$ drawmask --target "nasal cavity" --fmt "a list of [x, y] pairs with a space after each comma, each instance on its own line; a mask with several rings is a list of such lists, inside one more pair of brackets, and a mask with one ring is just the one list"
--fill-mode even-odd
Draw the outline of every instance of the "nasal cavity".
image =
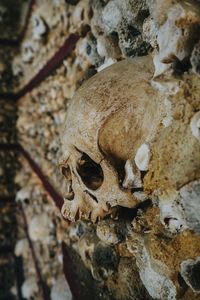
[[64, 176], [67, 180], [71, 180], [72, 179], [71, 174], [71, 173], [70, 169], [68, 165], [64, 166], [62, 166], [61, 169], [61, 171]]
[[96, 190], [102, 185], [104, 178], [103, 171], [100, 165], [93, 161], [87, 154], [83, 153], [83, 154], [78, 162], [77, 167], [77, 171], [86, 187], [92, 190]]

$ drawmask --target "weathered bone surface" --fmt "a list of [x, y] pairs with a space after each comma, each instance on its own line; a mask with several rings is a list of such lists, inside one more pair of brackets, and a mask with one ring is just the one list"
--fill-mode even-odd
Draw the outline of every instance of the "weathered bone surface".
[[[106, 69], [86, 82], [79, 90], [74, 97], [68, 110], [62, 137], [62, 150], [64, 154], [61, 165], [63, 175], [66, 177], [68, 190], [62, 210], [63, 216], [71, 220], [74, 220], [79, 217], [91, 218], [94, 222], [99, 217], [111, 212], [110, 208], [118, 205], [131, 208], [135, 206], [139, 200], [134, 194], [134, 188], [141, 188], [141, 185], [138, 186], [132, 185], [133, 193], [129, 184], [127, 189], [121, 186], [125, 176], [124, 169], [127, 160], [131, 160], [134, 165], [134, 156], [138, 157], [137, 150], [144, 144], [150, 144], [153, 140], [159, 128], [162, 119], [164, 115], [162, 98], [157, 91], [153, 89], [150, 83], [152, 75], [152, 66], [150, 57], [144, 57], [120, 62]], [[138, 161], [143, 158], [145, 166], [140, 170], [147, 170], [147, 161], [149, 161], [150, 147], [147, 152], [140, 154], [149, 157], [137, 158], [138, 165], [143, 163]]]

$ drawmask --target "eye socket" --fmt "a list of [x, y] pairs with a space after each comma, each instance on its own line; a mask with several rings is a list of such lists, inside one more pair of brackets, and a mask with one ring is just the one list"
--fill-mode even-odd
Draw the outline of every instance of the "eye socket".
[[77, 167], [77, 171], [81, 178], [83, 182], [88, 188], [92, 190], [96, 190], [102, 185], [104, 178], [103, 172], [101, 166], [92, 160], [87, 154], [83, 153], [80, 160], [79, 161]]

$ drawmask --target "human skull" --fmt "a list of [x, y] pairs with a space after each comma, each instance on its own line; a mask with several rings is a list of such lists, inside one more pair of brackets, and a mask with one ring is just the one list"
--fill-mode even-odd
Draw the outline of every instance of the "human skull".
[[[149, 144], [153, 139], [161, 122], [163, 115], [163, 102], [158, 92], [151, 87], [150, 80], [153, 74], [151, 60], [148, 56], [131, 60], [126, 60], [115, 64], [94, 76], [82, 85], [72, 100], [67, 112], [65, 123], [61, 137], [62, 143], [62, 150], [63, 156], [60, 164], [63, 174], [67, 180], [67, 194], [62, 209], [62, 213], [64, 217], [72, 221], [82, 217], [95, 221], [99, 218], [112, 212], [112, 208], [116, 206], [121, 206], [131, 208], [135, 206], [140, 200], [133, 193], [141, 188], [137, 166], [134, 163], [134, 158], [139, 147], [144, 144]], [[130, 167], [127, 168], [127, 161], [132, 163], [132, 174], [128, 174], [128, 178], [131, 178], [132, 187], [129, 180], [128, 184], [126, 171], [130, 172]], [[123, 186], [124, 178], [126, 182]]]

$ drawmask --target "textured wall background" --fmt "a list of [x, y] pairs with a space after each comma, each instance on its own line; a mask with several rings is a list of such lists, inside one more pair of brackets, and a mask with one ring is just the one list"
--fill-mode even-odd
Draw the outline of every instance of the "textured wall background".
[[[0, 222], [0, 299], [73, 299], [107, 299], [171, 299], [200, 299], [199, 265], [200, 199], [200, 147], [199, 54], [200, 10], [198, 1], [116, 0], [36, 1], [2, 1], [0, 8], [0, 204], [1, 217]], [[119, 61], [140, 56], [144, 58], [144, 68], [138, 74], [138, 78], [150, 63], [151, 75], [146, 82], [158, 97], [162, 113], [162, 117], [153, 139], [147, 142], [148, 147], [133, 149], [133, 155], [126, 161], [116, 161], [120, 171], [119, 189], [128, 190], [139, 202], [130, 209], [117, 204], [112, 213], [94, 223], [86, 216], [76, 216], [77, 222], [71, 222], [61, 215], [60, 210], [70, 188], [58, 165], [66, 150], [61, 145], [63, 124], [70, 104], [79, 100], [71, 100], [79, 87], [96, 74], [105, 69], [105, 85], [113, 81], [106, 69]], [[117, 83], [108, 90], [100, 89], [98, 94], [110, 96], [117, 87]], [[141, 185], [139, 190], [133, 190], [135, 176]], [[118, 91], [117, 101], [123, 101], [122, 92]], [[110, 128], [111, 136], [115, 130], [122, 123]], [[125, 137], [117, 135], [123, 145]], [[127, 125], [132, 129], [135, 120]], [[88, 99], [83, 92], [83, 99]], [[86, 210], [89, 205], [86, 200]]]

